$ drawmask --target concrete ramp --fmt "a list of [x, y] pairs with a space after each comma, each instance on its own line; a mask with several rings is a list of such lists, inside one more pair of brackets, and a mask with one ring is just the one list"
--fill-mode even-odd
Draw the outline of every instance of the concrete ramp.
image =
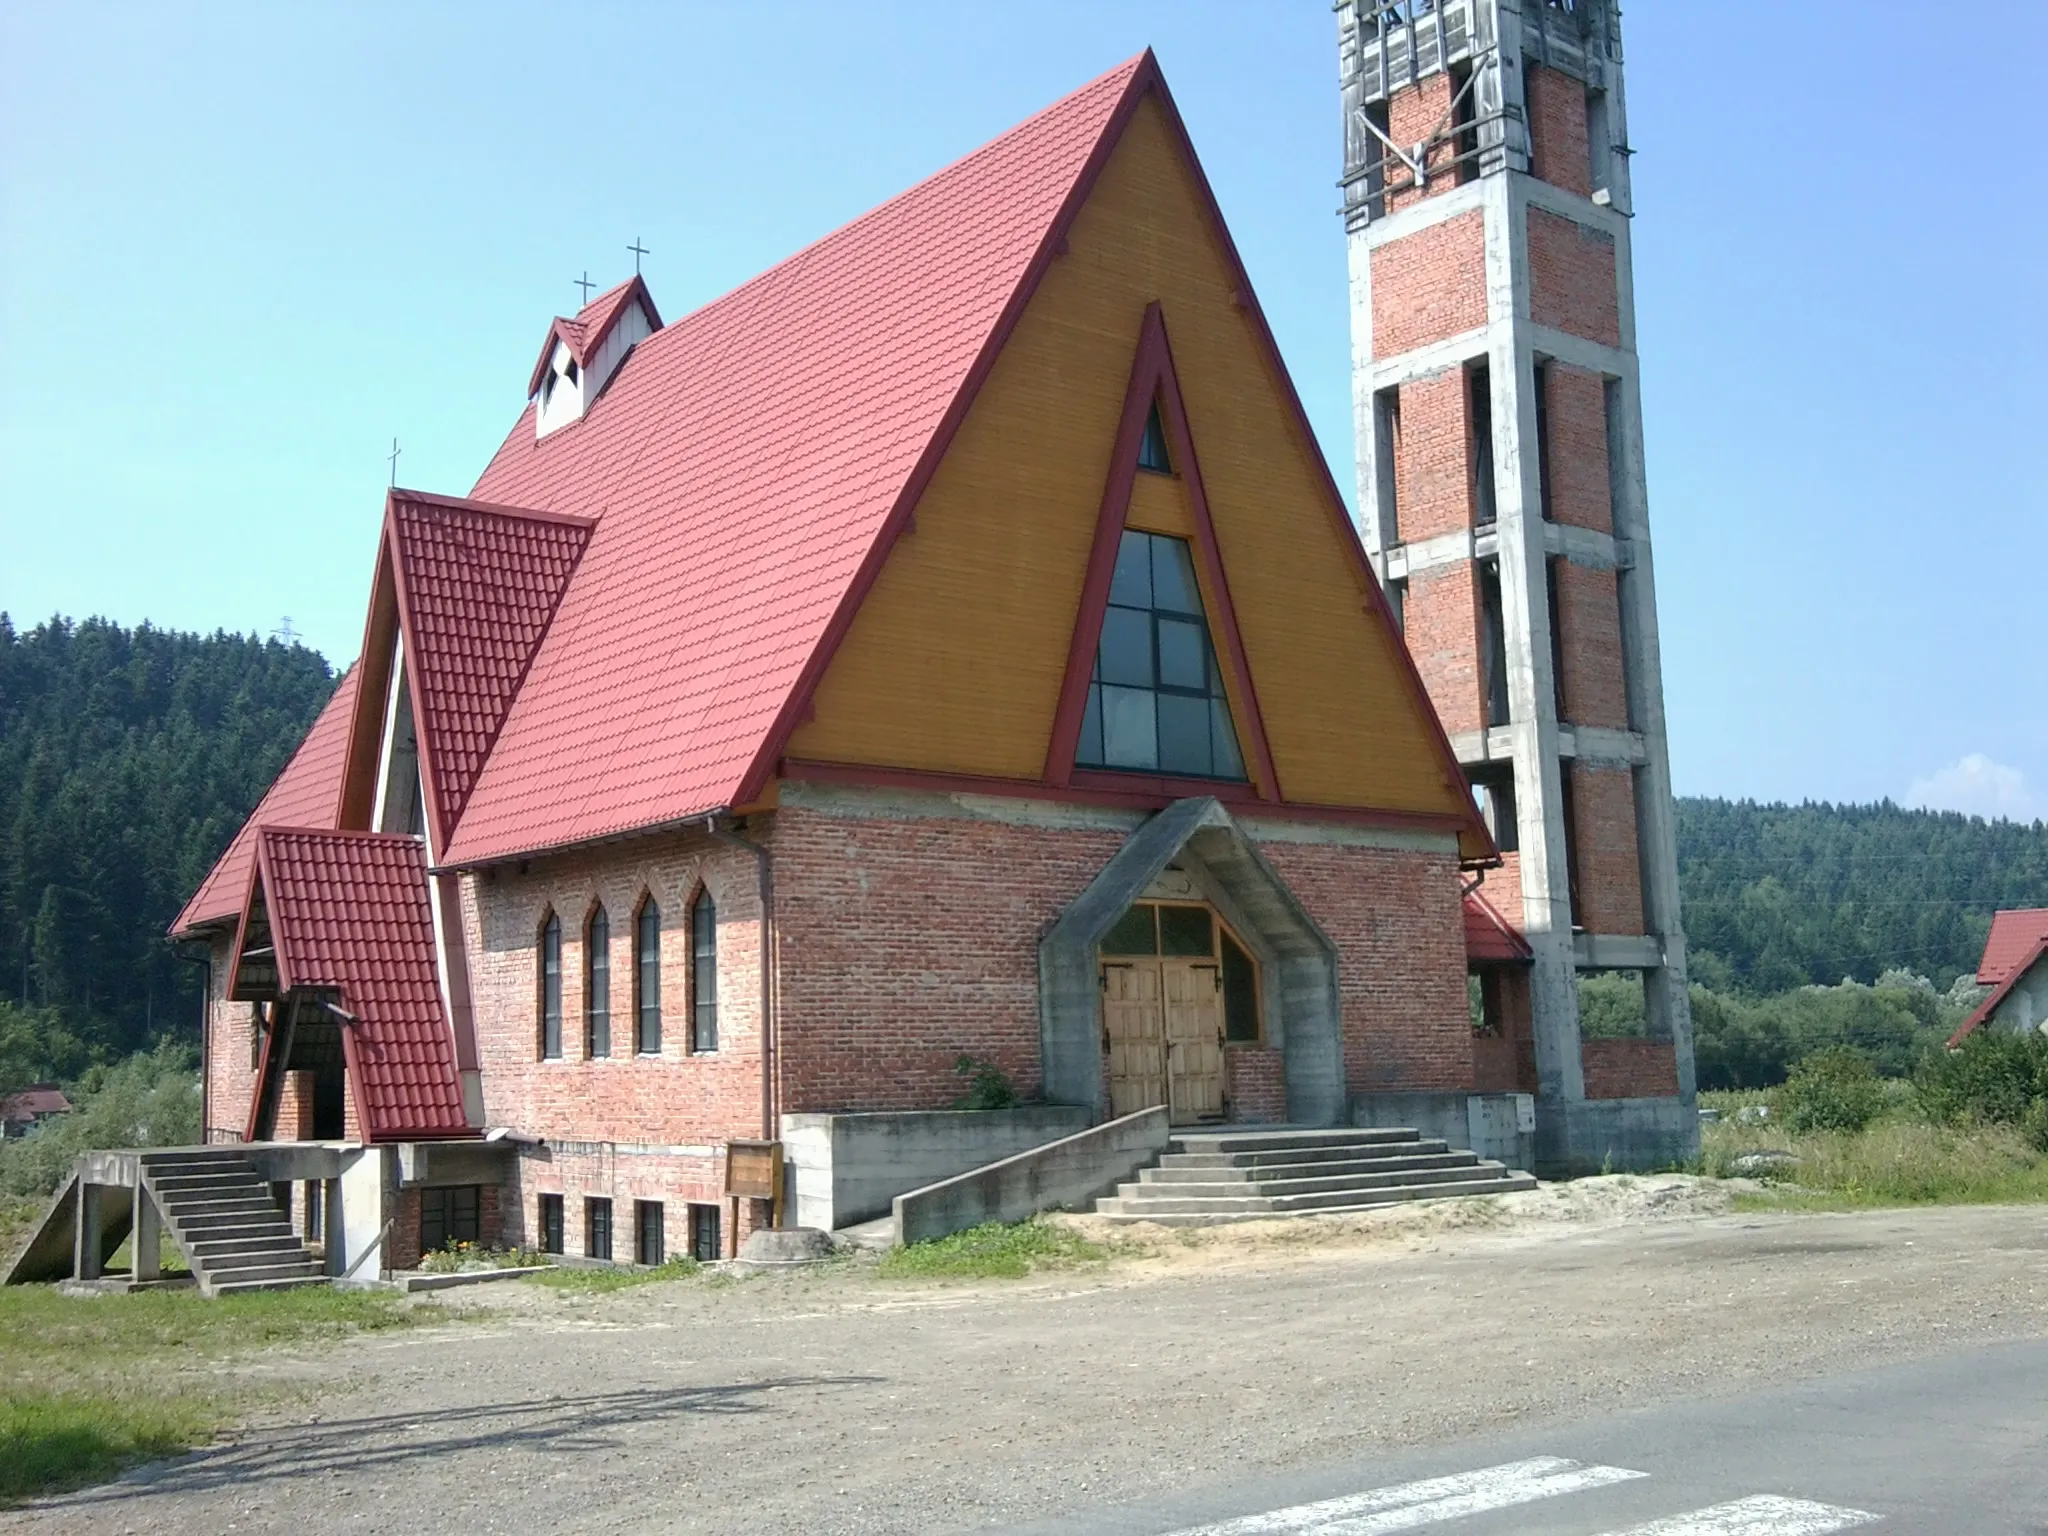
[[[59, 1189], [27, 1242], [0, 1278], [0, 1285], [58, 1281], [76, 1274], [81, 1251], [77, 1218], [81, 1207], [79, 1175], [74, 1172]], [[132, 1206], [127, 1199], [99, 1199], [85, 1202], [91, 1213], [97, 1245], [90, 1251], [86, 1268], [96, 1276], [128, 1236], [133, 1220]]]

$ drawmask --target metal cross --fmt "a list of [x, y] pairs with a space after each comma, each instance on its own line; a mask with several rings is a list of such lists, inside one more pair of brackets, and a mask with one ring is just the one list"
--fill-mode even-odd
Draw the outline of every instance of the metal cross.
[[401, 452], [398, 440], [394, 435], [391, 452], [388, 456], [391, 467], [390, 486], [395, 489], [395, 482], [396, 464]]
[[651, 253], [648, 249], [642, 246], [636, 236], [635, 241], [627, 248], [635, 257], [635, 272], [636, 276], [640, 275], [640, 266], [641, 258]]
[[583, 304], [587, 306], [590, 289], [596, 285], [588, 278], [587, 268], [582, 276], [575, 283], [582, 291]]

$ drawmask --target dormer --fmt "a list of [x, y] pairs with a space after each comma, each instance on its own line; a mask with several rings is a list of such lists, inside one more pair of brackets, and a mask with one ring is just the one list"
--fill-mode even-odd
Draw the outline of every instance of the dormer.
[[575, 318], [557, 317], [551, 325], [529, 384], [529, 395], [534, 401], [537, 440], [582, 418], [635, 344], [659, 329], [662, 323], [644, 281], [637, 275], [589, 303]]

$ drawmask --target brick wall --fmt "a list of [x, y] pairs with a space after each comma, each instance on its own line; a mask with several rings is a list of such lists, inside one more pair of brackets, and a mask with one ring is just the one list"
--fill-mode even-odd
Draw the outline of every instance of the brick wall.
[[[1538, 324], [1611, 346], [1620, 345], [1615, 245], [1610, 235], [1533, 206], [1527, 213], [1527, 227], [1532, 319]], [[1385, 355], [1377, 343], [1379, 254], [1374, 257], [1376, 355]]]
[[1573, 914], [1577, 925], [1594, 934], [1639, 935], [1644, 931], [1632, 772], [1626, 766], [1607, 766], [1575, 761], [1570, 765], [1581, 912]]
[[1611, 533], [1613, 522], [1604, 377], [1596, 373], [1553, 362], [1546, 367], [1547, 388], [1545, 401], [1549, 447], [1550, 516], [1557, 522]]
[[[611, 1199], [613, 1262], [633, 1263], [636, 1251], [635, 1201], [662, 1203], [665, 1254], [672, 1259], [691, 1253], [690, 1204], [712, 1205], [720, 1209], [721, 1244], [729, 1256], [735, 1249], [732, 1203], [725, 1198], [723, 1150], [629, 1152], [601, 1143], [565, 1141], [523, 1151], [506, 1192], [505, 1229], [507, 1241], [540, 1246], [539, 1195], [550, 1194], [562, 1196], [564, 1251], [573, 1257], [587, 1254], [587, 1199]], [[737, 1241], [766, 1221], [766, 1204], [742, 1200]]]
[[[1382, 359], [1483, 326], [1487, 320], [1483, 215], [1474, 209], [1372, 250], [1373, 356]], [[1612, 249], [1609, 262], [1611, 299]]]
[[1287, 1118], [1286, 1094], [1283, 1052], [1271, 1047], [1246, 1043], [1227, 1045], [1225, 1052], [1226, 1088], [1229, 1104], [1229, 1119], [1254, 1123], [1284, 1123]]
[[1585, 1093], [1587, 1099], [1610, 1099], [1636, 1097], [1671, 1097], [1678, 1093], [1674, 1048], [1670, 1041], [1621, 1038], [1583, 1040], [1581, 1048]]
[[1481, 729], [1485, 721], [1485, 694], [1480, 652], [1481, 625], [1476, 569], [1471, 562], [1461, 561], [1416, 571], [1410, 578], [1403, 613], [1403, 636], [1445, 730], [1453, 734]]
[[1542, 65], [1531, 65], [1525, 73], [1532, 149], [1532, 174], [1551, 184], [1584, 196], [1591, 194], [1591, 184], [1585, 87], [1580, 81]]
[[238, 1141], [244, 1138], [257, 1077], [250, 1064], [254, 1005], [227, 1001], [225, 995], [232, 961], [233, 941], [232, 934], [215, 936], [210, 945], [210, 988], [206, 1018], [205, 1066], [206, 1118], [204, 1137], [207, 1142]]
[[[1388, 101], [1389, 137], [1408, 151], [1442, 127], [1451, 109], [1453, 93], [1449, 75], [1441, 71], [1393, 94]], [[1448, 190], [1457, 183], [1449, 163], [1457, 152], [1449, 139], [1431, 149], [1424, 162], [1430, 176], [1424, 185], [1388, 194], [1385, 205], [1388, 213]], [[1409, 178], [1406, 167], [1389, 155], [1386, 179], [1390, 182]]]
[[1412, 542], [1471, 527], [1473, 508], [1473, 453], [1467, 376], [1463, 367], [1455, 367], [1427, 378], [1411, 381], [1399, 389], [1399, 437], [1395, 448], [1397, 529], [1401, 541]]
[[1488, 871], [1479, 893], [1513, 927], [1520, 931], [1525, 925], [1519, 851], [1502, 853], [1502, 866]]
[[[470, 974], [487, 1125], [509, 1125], [550, 1139], [706, 1146], [761, 1135], [758, 886], [753, 857], [692, 832], [634, 841], [611, 849], [532, 862], [524, 876], [507, 869], [463, 877], [463, 925], [471, 941]], [[689, 907], [698, 890], [709, 890], [717, 910], [717, 1049], [703, 1054], [689, 1050], [692, 971]], [[660, 912], [661, 1034], [659, 1055], [635, 1053], [635, 916], [650, 894]], [[609, 921], [611, 1055], [593, 1060], [586, 1051], [587, 920], [600, 901]], [[540, 1060], [538, 1008], [539, 934], [551, 909], [562, 919], [562, 1057]]]
[[1562, 656], [1563, 714], [1573, 724], [1625, 729], [1629, 723], [1616, 572], [1558, 560], [1554, 566]]
[[1470, 1084], [1473, 1067], [1462, 918], [1453, 854], [1272, 842], [1260, 845], [1263, 854], [1337, 948], [1346, 1081], [1349, 1091], [1464, 1089]]

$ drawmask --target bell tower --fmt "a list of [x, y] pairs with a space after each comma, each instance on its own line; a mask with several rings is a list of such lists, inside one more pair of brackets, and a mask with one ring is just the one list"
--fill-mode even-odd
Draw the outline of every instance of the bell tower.
[[[1698, 1147], [1691, 1037], [1643, 456], [1631, 275], [1629, 155], [1619, 17], [1612, 0], [1338, 0], [1360, 532], [1403, 625], [1404, 635], [1506, 860], [1481, 891], [1525, 936], [1533, 954], [1518, 1026], [1531, 1046], [1517, 1086], [1536, 1093], [1538, 1165], [1548, 1172], [1669, 1164]], [[1599, 971], [1641, 978], [1646, 1025], [1642, 1039], [1581, 1040], [1578, 979]]]

